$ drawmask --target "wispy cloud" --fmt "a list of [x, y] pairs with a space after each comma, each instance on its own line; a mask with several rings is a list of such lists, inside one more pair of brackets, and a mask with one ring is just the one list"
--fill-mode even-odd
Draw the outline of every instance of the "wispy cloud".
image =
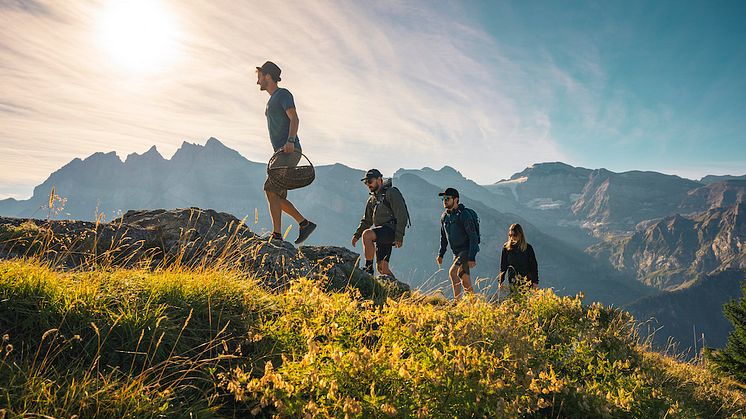
[[17, 11], [37, 15], [50, 15], [50, 9], [44, 4], [35, 0], [0, 0], [0, 11]]
[[168, 155], [184, 140], [201, 141], [214, 135], [252, 160], [264, 160], [270, 154], [263, 111], [268, 96], [255, 87], [254, 67], [271, 58], [283, 68], [283, 84], [294, 93], [301, 120], [300, 135], [306, 150], [317, 163], [340, 162], [362, 168], [375, 166], [389, 172], [401, 167], [454, 165], [476, 180], [493, 181], [520, 169], [528, 162], [565, 158], [551, 136], [551, 122], [545, 108], [521, 98], [537, 93], [534, 80], [553, 76], [550, 68], [537, 68], [505, 53], [495, 41], [466, 19], [457, 4], [378, 2], [268, 2], [251, 5], [227, 1], [163, 3], [174, 16], [179, 32], [173, 62], [155, 74], [130, 74], [114, 66], [99, 43], [101, 17], [109, 1], [51, 3], [4, 2], [0, 10], [0, 62], [4, 63], [0, 81], [5, 98], [0, 117], [5, 136], [0, 157], [0, 179], [36, 183], [72, 158], [114, 149], [121, 155], [145, 150], [154, 143]]

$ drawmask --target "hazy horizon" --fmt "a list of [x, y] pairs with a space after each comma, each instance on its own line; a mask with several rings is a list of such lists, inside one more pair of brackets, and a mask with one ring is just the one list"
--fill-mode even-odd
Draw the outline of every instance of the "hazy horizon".
[[[461, 173], [464, 177], [481, 185], [489, 185], [509, 178], [520, 171], [508, 174], [508, 175], [485, 182], [481, 182], [471, 178], [465, 174], [461, 167], [453, 164], [446, 164], [441, 166], [402, 167], [397, 168], [390, 172], [384, 172], [384, 177], [393, 177], [394, 173], [399, 170], [422, 170], [428, 168], [437, 171], [441, 170], [447, 166], [452, 168]], [[157, 152], [166, 160], [170, 160], [177, 151], [186, 143], [192, 144], [200, 146], [205, 146], [207, 140], [199, 142], [184, 141], [173, 153], [165, 154], [155, 144], [145, 150], [137, 151], [124, 155], [114, 150], [100, 151], [87, 156], [80, 156], [75, 158], [84, 160], [98, 153], [108, 154], [113, 152], [123, 164], [131, 154], [141, 155], [147, 152], [154, 146]], [[614, 170], [604, 167], [589, 167], [570, 165], [576, 167], [582, 167], [588, 169], [606, 169], [617, 173], [636, 170], [645, 171], [653, 171], [669, 175], [674, 175], [697, 181], [705, 176], [700, 176], [695, 178], [683, 176], [673, 173], [668, 173], [657, 170], [632, 169], [620, 171]], [[341, 164], [350, 168], [363, 171], [369, 169], [369, 167], [356, 167], [344, 162], [333, 162], [315, 165], [321, 167], [336, 164]], [[13, 198], [17, 200], [22, 200], [29, 199], [32, 195], [33, 189], [27, 195], [15, 196], [0, 196], [0, 200], [9, 198]], [[536, 164], [557, 163], [570, 163], [559, 161], [545, 161], [529, 164], [526, 168]], [[741, 176], [746, 174], [746, 169], [743, 173], [728, 173], [723, 175]], [[252, 160], [242, 155], [246, 160], [256, 163], [265, 164], [264, 161], [256, 160]], [[55, 170], [55, 171], [63, 167], [70, 162], [67, 162]], [[219, 138], [215, 138], [220, 142], [227, 147]], [[42, 183], [46, 178], [39, 181], [37, 185]], [[705, 175], [713, 175], [711, 172]]]

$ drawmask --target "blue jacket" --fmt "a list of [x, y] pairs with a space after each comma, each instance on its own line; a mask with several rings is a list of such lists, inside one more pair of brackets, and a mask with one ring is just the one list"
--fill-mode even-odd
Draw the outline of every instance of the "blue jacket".
[[457, 208], [451, 212], [446, 210], [441, 217], [441, 240], [439, 254], [440, 258], [444, 256], [449, 243], [452, 250], [456, 254], [468, 250], [468, 255], [469, 261], [475, 261], [479, 248], [476, 221], [468, 211], [464, 211], [465, 207], [463, 204], [459, 204]]

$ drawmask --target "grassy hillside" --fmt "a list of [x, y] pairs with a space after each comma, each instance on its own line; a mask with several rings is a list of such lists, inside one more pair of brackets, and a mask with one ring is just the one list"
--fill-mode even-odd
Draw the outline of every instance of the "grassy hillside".
[[629, 314], [599, 305], [584, 306], [580, 298], [558, 297], [548, 290], [494, 304], [474, 298], [455, 305], [437, 298], [413, 295], [377, 303], [362, 297], [355, 287], [330, 293], [322, 282], [298, 278], [288, 292], [276, 294], [265, 291], [249, 274], [228, 270], [155, 270], [96, 269], [84, 272], [60, 272], [30, 260], [0, 261], [0, 333], [4, 334], [0, 358], [0, 416], [43, 415], [61, 417], [228, 417], [240, 416], [321, 417], [723, 417], [742, 416], [746, 410], [744, 394], [734, 383], [714, 376], [699, 365], [680, 363], [640, 347]]

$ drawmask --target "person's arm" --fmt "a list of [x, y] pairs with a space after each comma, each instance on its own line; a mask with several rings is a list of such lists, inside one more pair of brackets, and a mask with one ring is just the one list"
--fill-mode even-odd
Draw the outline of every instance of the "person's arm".
[[283, 94], [281, 105], [285, 111], [289, 119], [289, 125], [288, 140], [282, 149], [286, 153], [290, 153], [294, 151], [295, 147], [295, 141], [297, 141], [297, 136], [299, 125], [299, 119], [292, 94], [288, 90], [283, 90], [281, 94]]
[[396, 220], [395, 241], [401, 244], [403, 240], [407, 223], [407, 213], [403, 197], [398, 189], [392, 187], [386, 192], [388, 200], [391, 206], [392, 211]]
[[533, 284], [538, 284], [538, 265], [533, 247], [529, 245], [527, 251], [528, 251], [529, 265], [529, 278]]
[[297, 136], [299, 125], [299, 118], [295, 107], [290, 108], [286, 109], [286, 113], [290, 120], [288, 138], [297, 138]]
[[448, 241], [444, 223], [441, 223], [441, 229], [440, 233], [441, 235], [440, 242], [440, 246], [438, 254], [439, 258], [443, 259], [442, 258], [445, 254], [447, 249]]
[[508, 259], [507, 250], [503, 245], [501, 255], [500, 271], [499, 278], [499, 283], [501, 284], [504, 282], [505, 278], [505, 274], [508, 267]]
[[372, 208], [370, 204], [370, 199], [366, 203], [364, 214], [356, 231], [353, 236], [355, 241], [359, 240], [362, 235], [364, 231], [372, 226]]

